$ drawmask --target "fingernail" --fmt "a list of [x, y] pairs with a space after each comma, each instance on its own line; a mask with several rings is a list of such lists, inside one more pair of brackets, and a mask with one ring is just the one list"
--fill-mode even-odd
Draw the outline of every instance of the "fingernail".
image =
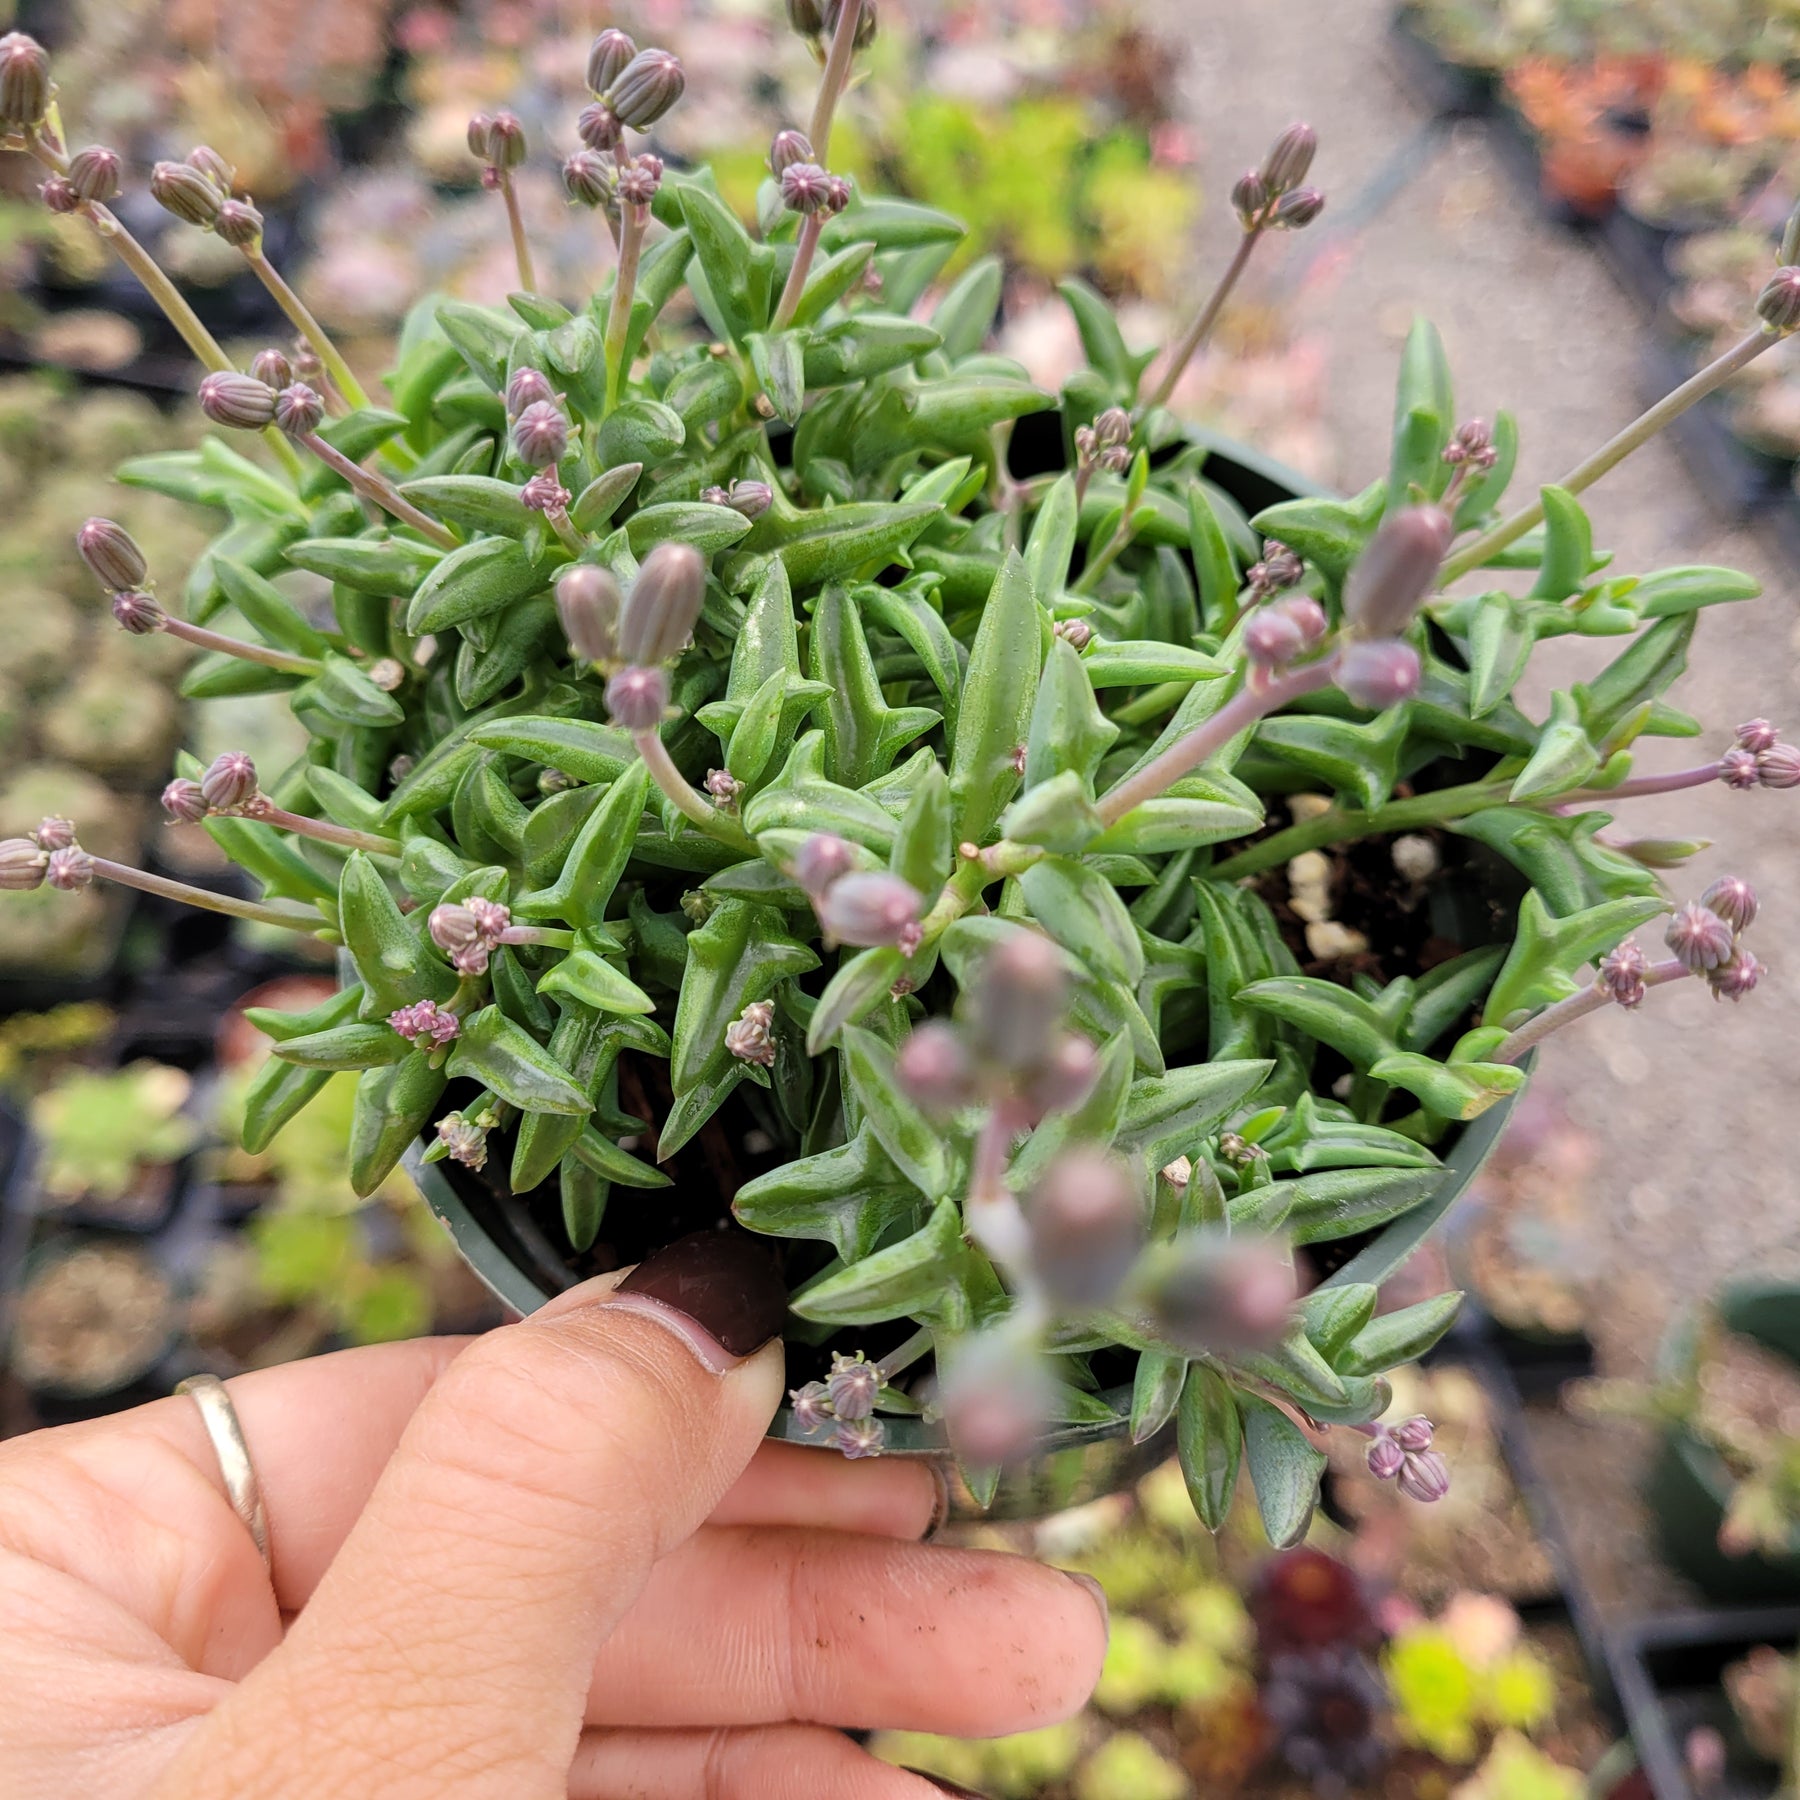
[[787, 1313], [787, 1293], [772, 1255], [752, 1239], [736, 1231], [695, 1233], [678, 1240], [635, 1266], [603, 1304], [640, 1313], [681, 1338], [706, 1368], [721, 1374], [777, 1336]]
[[934, 1483], [935, 1495], [932, 1513], [921, 1541], [931, 1542], [942, 1529], [948, 1520], [951, 1501], [951, 1486], [948, 1471], [943, 1462], [934, 1460], [927, 1464]]
[[986, 1800], [977, 1791], [952, 1782], [923, 1770], [906, 1766], [903, 1771], [916, 1776], [944, 1794], [955, 1797], [959, 1800]]
[[1110, 1639], [1110, 1611], [1107, 1596], [1099, 1581], [1086, 1573], [1068, 1570], [1062, 1570], [1068, 1579], [1082, 1587], [1090, 1595], [1100, 1614], [1104, 1630]]

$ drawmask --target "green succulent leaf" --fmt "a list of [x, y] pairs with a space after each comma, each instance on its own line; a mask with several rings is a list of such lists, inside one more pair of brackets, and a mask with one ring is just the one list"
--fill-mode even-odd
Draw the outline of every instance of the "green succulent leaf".
[[581, 1116], [592, 1110], [590, 1100], [569, 1072], [496, 1006], [489, 1005], [464, 1020], [445, 1069], [449, 1076], [479, 1081], [503, 1101], [522, 1110]]
[[1019, 885], [1033, 914], [1055, 940], [1103, 976], [1133, 987], [1143, 973], [1144, 957], [1136, 926], [1112, 883], [1092, 867], [1070, 857], [1047, 856], [1019, 875]]
[[958, 841], [982, 842], [1020, 780], [1013, 759], [1027, 738], [1042, 660], [1043, 620], [1022, 557], [1011, 552], [996, 577], [972, 646], [949, 768]]
[[1538, 1008], [1580, 991], [1574, 971], [1615, 947], [1627, 935], [1669, 908], [1660, 897], [1620, 898], [1556, 919], [1536, 891], [1528, 891], [1521, 902], [1516, 941], [1492, 987], [1483, 1015], [1483, 1024], [1511, 1027]]
[[353, 1106], [349, 1152], [349, 1173], [353, 1191], [363, 1199], [375, 1193], [429, 1124], [448, 1078], [421, 1051], [414, 1051], [401, 1063], [366, 1071], [359, 1079]]
[[777, 1237], [828, 1242], [847, 1265], [858, 1265], [897, 1229], [915, 1230], [923, 1217], [918, 1188], [899, 1174], [867, 1121], [847, 1144], [793, 1161], [743, 1185], [732, 1202], [734, 1214], [748, 1229]]
[[941, 1200], [923, 1226], [906, 1238], [810, 1283], [792, 1298], [791, 1308], [799, 1317], [825, 1324], [863, 1326], [908, 1316], [930, 1318], [944, 1307], [954, 1274], [965, 1257], [960, 1210], [953, 1200]]
[[894, 1166], [929, 1200], [943, 1196], [949, 1183], [949, 1168], [942, 1136], [901, 1091], [894, 1076], [894, 1054], [881, 1040], [857, 1026], [848, 1026], [839, 1034], [848, 1080], [865, 1120]]
[[1421, 1358], [1441, 1340], [1455, 1322], [1465, 1296], [1461, 1292], [1449, 1292], [1369, 1321], [1334, 1360], [1340, 1373], [1350, 1377], [1377, 1375]]
[[1202, 1362], [1190, 1365], [1180, 1395], [1177, 1422], [1178, 1455], [1186, 1488], [1202, 1524], [1215, 1533], [1223, 1528], [1236, 1491], [1244, 1446], [1243, 1421], [1231, 1386], [1217, 1370]]
[[1274, 1404], [1244, 1392], [1235, 1396], [1243, 1419], [1244, 1452], [1263, 1527], [1271, 1544], [1278, 1549], [1292, 1547], [1303, 1539], [1317, 1502], [1319, 1481], [1328, 1462], [1324, 1454], [1314, 1448], [1294, 1422]]

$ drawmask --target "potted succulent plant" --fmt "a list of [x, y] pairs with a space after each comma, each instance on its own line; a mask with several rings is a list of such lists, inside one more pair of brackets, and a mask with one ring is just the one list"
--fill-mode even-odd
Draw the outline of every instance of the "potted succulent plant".
[[[789, 1], [824, 68], [810, 128], [777, 136], [754, 233], [718, 200], [705, 171], [666, 169], [639, 136], [682, 97], [679, 61], [609, 29], [594, 42], [566, 189], [618, 246], [611, 284], [578, 312], [539, 294], [513, 180], [529, 149], [510, 114], [475, 118], [468, 141], [514, 224], [521, 284], [508, 309], [421, 303], [376, 407], [309, 318], [303, 350], [233, 369], [109, 213], [119, 160], [66, 146], [41, 50], [0, 39], [0, 124], [46, 167], [49, 202], [88, 219], [159, 291], [208, 365], [201, 405], [272, 463], [226, 444], [126, 466], [125, 480], [228, 506], [235, 521], [167, 602], [129, 535], [96, 518], [80, 544], [128, 633], [174, 632], [208, 650], [195, 680], [285, 696], [313, 749], [268, 782], [241, 753], [182, 771], [164, 796], [172, 817], [201, 820], [265, 891], [195, 902], [333, 939], [349, 961], [344, 991], [308, 1014], [259, 1017], [276, 1054], [248, 1100], [246, 1138], [259, 1146], [338, 1071], [359, 1070], [351, 1176], [366, 1191], [411, 1154], [462, 1247], [501, 1296], [526, 1309], [583, 1276], [650, 1258], [679, 1267], [688, 1233], [730, 1231], [749, 1282], [785, 1284], [793, 1397], [774, 1429], [848, 1454], [955, 1452], [977, 1500], [1046, 1507], [1121, 1481], [1173, 1431], [1199, 1512], [1216, 1525], [1247, 1465], [1270, 1537], [1291, 1543], [1307, 1525], [1329, 1428], [1363, 1433], [1372, 1469], [1426, 1500], [1448, 1480], [1424, 1419], [1388, 1426], [1385, 1377], [1449, 1327], [1457, 1294], [1379, 1315], [1380, 1286], [1461, 1192], [1549, 1030], [1685, 977], [1735, 1000], [1757, 984], [1749, 888], [1728, 879], [1678, 912], [1655, 964], [1628, 935], [1670, 907], [1657, 872], [1683, 851], [1599, 837], [1614, 808], [1646, 790], [1800, 784], [1800, 753], [1756, 720], [1723, 759], [1674, 775], [1633, 774], [1638, 739], [1699, 731], [1664, 701], [1702, 607], [1756, 591], [1722, 569], [1605, 574], [1577, 495], [1653, 431], [1800, 320], [1800, 269], [1777, 272], [1743, 341], [1554, 488], [1502, 517], [1516, 432], [1456, 419], [1441, 343], [1422, 325], [1404, 354], [1390, 472], [1353, 499], [1283, 493], [1246, 457], [1234, 466], [1272, 501], [1247, 522], [1210, 475], [1227, 460], [1168, 413], [1166, 399], [1258, 248], [1317, 216], [1312, 132], [1297, 125], [1231, 190], [1242, 242], [1223, 280], [1165, 356], [1130, 349], [1098, 295], [1066, 287], [1091, 365], [1054, 396], [984, 349], [999, 273], [981, 265], [922, 306], [959, 233], [942, 213], [861, 194], [829, 171], [832, 122], [874, 7]], [[6, 887], [174, 884], [90, 853], [60, 818], [0, 847]], [[1535, 721], [1509, 697], [1537, 639], [1570, 632], [1619, 637], [1621, 654]], [[218, 157], [186, 164], [248, 244], [253, 225]], [[296, 606], [290, 573], [331, 583], [329, 619]]]

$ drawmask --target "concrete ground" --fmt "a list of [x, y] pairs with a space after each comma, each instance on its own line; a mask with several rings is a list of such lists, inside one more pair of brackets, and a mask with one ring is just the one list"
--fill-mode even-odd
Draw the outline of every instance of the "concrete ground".
[[[1322, 140], [1312, 179], [1334, 199], [1320, 227], [1271, 256], [1305, 259], [1311, 271], [1291, 286], [1295, 324], [1323, 346], [1322, 422], [1334, 481], [1354, 490], [1385, 469], [1398, 350], [1415, 312], [1435, 321], [1449, 348], [1462, 416], [1514, 412], [1524, 442], [1515, 492], [1555, 478], [1642, 410], [1649, 322], [1579, 236], [1549, 220], [1478, 122], [1430, 132], [1430, 112], [1387, 39], [1387, 6], [1296, 0], [1247, 7], [1218, 0], [1146, 0], [1146, 13], [1193, 48], [1186, 107], [1210, 181], [1202, 266], [1221, 266], [1234, 231], [1222, 190], [1295, 117], [1310, 120]], [[1800, 1000], [1800, 792], [1735, 794], [1719, 786], [1627, 803], [1632, 834], [1711, 838], [1716, 846], [1673, 878], [1679, 896], [1728, 871], [1752, 879], [1764, 903], [1754, 945], [1773, 972], [1754, 996], [1734, 1009], [1682, 988], [1659, 995], [1636, 1016], [1611, 1010], [1546, 1047], [1539, 1076], [1600, 1144], [1585, 1216], [1583, 1258], [1604, 1270], [1594, 1328], [1607, 1372], [1642, 1373], [1671, 1312], [1737, 1273], [1800, 1272], [1800, 1172], [1787, 1131], [1800, 1098], [1792, 1050]], [[1659, 441], [1640, 452], [1589, 495], [1598, 544], [1616, 550], [1622, 572], [1708, 562], [1747, 569], [1766, 585], [1761, 600], [1706, 613], [1673, 702], [1708, 722], [1701, 743], [1652, 742], [1639, 767], [1676, 768], [1721, 753], [1739, 721], [1762, 714], [1800, 733], [1800, 620], [1793, 573], [1775, 545], [1711, 510], [1674, 446]], [[1628, 1432], [1553, 1420], [1538, 1433], [1544, 1461], [1557, 1473], [1584, 1562], [1614, 1603], [1631, 1608], [1651, 1599], [1639, 1562], [1632, 1487], [1642, 1441]], [[1541, 653], [1535, 698], [1606, 659], [1607, 645], [1565, 640]]]

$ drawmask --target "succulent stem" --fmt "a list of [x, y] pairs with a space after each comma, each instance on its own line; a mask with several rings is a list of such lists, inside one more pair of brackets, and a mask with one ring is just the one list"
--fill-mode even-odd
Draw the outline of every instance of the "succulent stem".
[[1294, 699], [1332, 683], [1336, 658], [1329, 656], [1276, 676], [1260, 687], [1247, 683], [1213, 715], [1133, 774], [1122, 780], [1098, 800], [1097, 813], [1107, 827], [1116, 823], [1137, 806], [1161, 794], [1242, 731]]
[[[1747, 336], [1665, 396], [1556, 483], [1571, 494], [1580, 494], [1662, 429], [1768, 349], [1783, 341], [1783, 334], [1759, 324]], [[1495, 526], [1445, 562], [1438, 578], [1443, 586], [1490, 560], [1540, 523], [1545, 515], [1541, 497]]]
[[822, 212], [803, 215], [796, 241], [794, 258], [776, 311], [771, 322], [770, 331], [777, 332], [784, 330], [792, 323], [806, 285], [826, 216]]
[[369, 397], [352, 370], [320, 323], [259, 248], [247, 246], [243, 252], [247, 262], [284, 314], [317, 353], [331, 379], [331, 385], [350, 409], [368, 407]]
[[[1558, 1029], [1616, 1002], [1614, 996], [1604, 984], [1597, 980], [1587, 988], [1545, 1008], [1505, 1038], [1485, 1060], [1505, 1064], [1513, 1063]], [[1671, 958], [1645, 968], [1641, 979], [1645, 987], [1657, 986], [1686, 977], [1691, 973], [1679, 959]]]
[[358, 464], [333, 447], [316, 433], [307, 433], [299, 439], [316, 457], [344, 479], [357, 493], [444, 549], [455, 549], [460, 542], [455, 535], [407, 501], [385, 477]]
[[244, 816], [267, 825], [339, 847], [391, 858], [400, 856], [404, 847], [398, 840], [341, 826], [331, 822], [293, 813], [259, 796], [244, 807]]
[[808, 134], [819, 167], [829, 168], [829, 146], [836, 108], [846, 87], [854, 58], [856, 33], [861, 19], [864, 0], [844, 0], [832, 37]]
[[709, 836], [742, 849], [754, 849], [752, 841], [739, 825], [710, 804], [687, 781], [673, 761], [657, 729], [633, 732], [633, 740], [654, 782], [682, 814]]
[[1185, 334], [1177, 343], [1157, 387], [1145, 405], [1146, 411], [1167, 405], [1183, 373], [1208, 338], [1226, 302], [1246, 267], [1263, 230], [1260, 223], [1246, 227], [1231, 261], [1216, 287]]
[[609, 415], [617, 407], [627, 378], [626, 352], [642, 247], [647, 230], [648, 208], [628, 203], [622, 207], [619, 255], [606, 332], [607, 386], [605, 412]]
[[891, 1383], [894, 1378], [917, 1362], [934, 1347], [935, 1335], [929, 1327], [922, 1327], [890, 1352], [878, 1359], [875, 1365], [884, 1383]]
[[156, 875], [94, 855], [91, 859], [93, 875], [161, 897], [250, 921], [314, 934], [324, 923], [316, 912], [248, 901]]
[[509, 168], [502, 167], [497, 170], [498, 183], [506, 208], [522, 290], [530, 295], [538, 292], [532, 255], [512, 173]]
[[1662, 794], [1708, 784], [1720, 779], [1722, 764], [1715, 762], [1661, 775], [1634, 776], [1605, 789], [1585, 789], [1559, 796], [1555, 800], [1559, 808], [1590, 804], [1602, 804], [1614, 799]]
[[223, 653], [282, 672], [314, 677], [321, 672], [323, 665], [317, 660], [281, 651], [216, 632], [171, 615], [164, 619], [162, 627], [167, 633], [204, 649]]

